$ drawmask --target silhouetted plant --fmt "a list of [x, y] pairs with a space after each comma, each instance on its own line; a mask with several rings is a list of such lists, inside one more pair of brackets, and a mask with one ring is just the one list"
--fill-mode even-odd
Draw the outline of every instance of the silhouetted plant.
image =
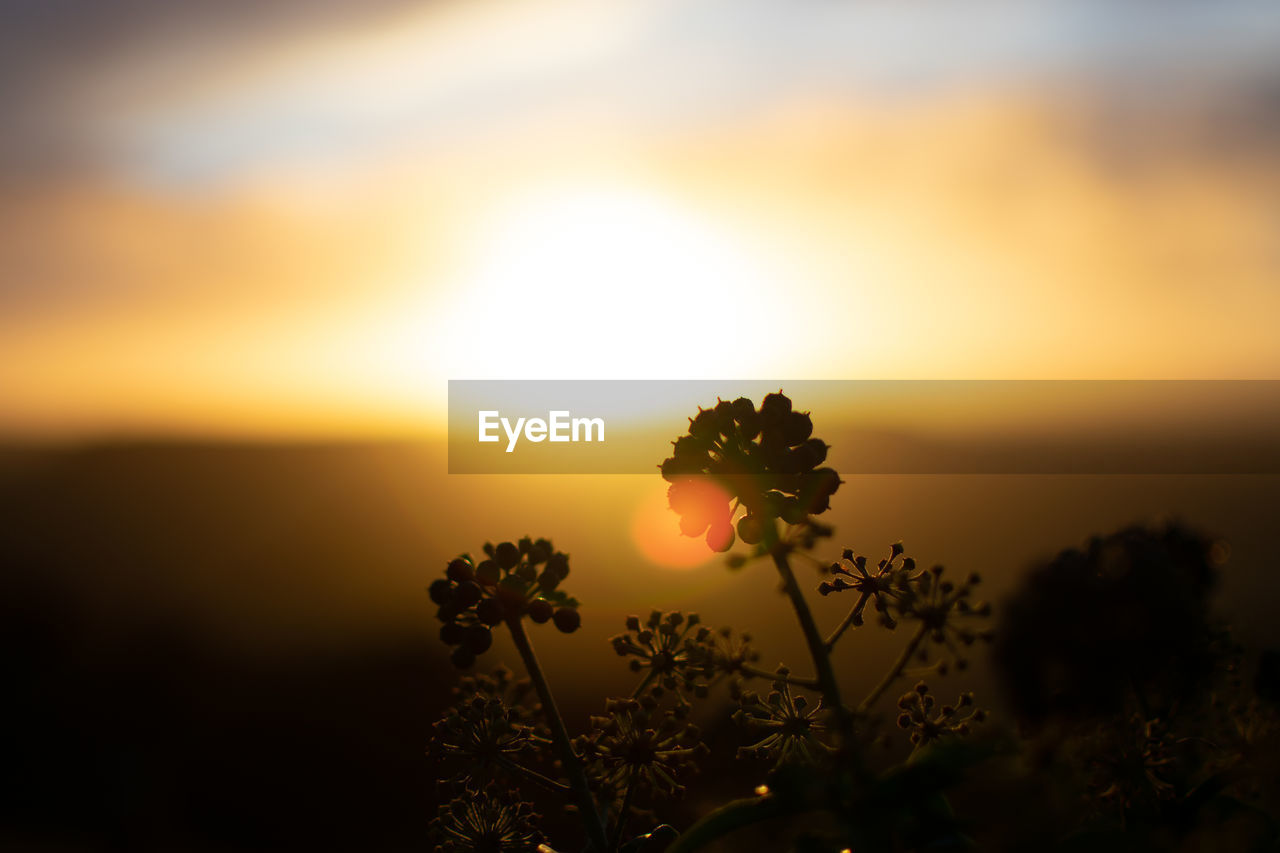
[[898, 727], [909, 732], [911, 743], [917, 748], [924, 746], [948, 735], [968, 735], [973, 724], [984, 722], [986, 715], [985, 710], [973, 708], [973, 693], [962, 693], [954, 705], [939, 705], [923, 681], [899, 698], [898, 706], [902, 711], [897, 720]]
[[658, 697], [649, 692], [638, 699], [617, 699], [607, 702], [605, 716], [591, 717], [591, 731], [575, 740], [575, 748], [586, 764], [595, 790], [610, 792], [615, 795], [610, 805], [625, 813], [630, 805], [630, 797], [645, 794], [671, 796], [682, 793], [684, 789], [677, 779], [696, 768], [696, 759], [707, 751], [700, 741], [698, 728], [681, 717], [665, 712]]
[[1280, 833], [1274, 818], [1280, 774], [1280, 715], [1262, 690], [1254, 694], [1242, 678], [1243, 655], [1226, 628], [1211, 617], [1209, 605], [1223, 551], [1217, 543], [1180, 525], [1132, 527], [1090, 541], [1085, 550], [1070, 549], [1034, 568], [1004, 609], [995, 662], [1039, 765], [1065, 769], [1076, 780], [1083, 808], [1076, 819], [1078, 837], [1106, 847], [1122, 832], [1130, 849], [1275, 849]]
[[674, 692], [680, 708], [687, 708], [692, 697], [705, 697], [709, 682], [716, 674], [715, 649], [712, 630], [701, 624], [698, 614], [685, 615], [678, 611], [667, 612], [653, 611], [643, 625], [638, 616], [627, 617], [627, 632], [613, 637], [610, 641], [618, 655], [630, 658], [629, 666], [633, 672], [646, 672], [638, 691], [642, 690], [652, 682]]
[[429, 754], [443, 762], [458, 764], [458, 780], [482, 785], [499, 777], [527, 777], [531, 771], [521, 763], [523, 759], [544, 754], [551, 740], [539, 706], [529, 700], [533, 689], [530, 680], [516, 681], [508, 668], [498, 667], [492, 674], [463, 679], [453, 692], [455, 703], [445, 716], [433, 725]]
[[1021, 724], [1034, 729], [1057, 718], [1079, 720], [1125, 716], [1130, 701], [1138, 695], [1156, 711], [1201, 692], [1219, 664], [1214, 637], [1218, 630], [1209, 617], [1209, 597], [1217, 581], [1213, 541], [1176, 524], [1154, 529], [1133, 527], [1091, 540], [1085, 550], [1069, 549], [1030, 570], [1020, 592], [1005, 604], [994, 656]]
[[753, 692], [744, 692], [740, 698], [740, 708], [733, 717], [763, 738], [737, 750], [740, 757], [766, 758], [779, 764], [786, 763], [815, 764], [831, 750], [825, 738], [825, 714], [821, 702], [814, 704], [804, 695], [792, 692], [788, 668], [779, 666], [770, 693], [763, 699]]
[[[579, 627], [578, 602], [558, 588], [568, 574], [568, 557], [543, 539], [485, 545], [481, 562], [463, 553], [430, 588], [455, 665], [466, 669], [492, 645], [491, 631], [506, 625], [539, 702], [532, 705], [507, 672], [462, 682], [455, 707], [435, 726], [435, 755], [466, 759], [460, 777], [474, 798], [442, 808], [437, 833], [456, 849], [492, 850], [525, 849], [536, 842], [526, 808], [476, 787], [497, 777], [571, 796], [591, 851], [695, 850], [738, 828], [763, 820], [817, 812], [825, 814], [828, 828], [796, 837], [805, 850], [871, 850], [959, 844], [963, 837], [940, 796], [967, 766], [990, 751], [948, 747], [984, 717], [966, 692], [954, 706], [933, 707], [933, 697], [921, 686], [899, 707], [914, 748], [908, 763], [877, 769], [870, 757], [879, 699], [900, 679], [924, 671], [940, 674], [967, 661], [963, 649], [990, 634], [974, 624], [989, 615], [989, 606], [971, 599], [977, 576], [953, 584], [939, 568], [920, 572], [898, 542], [873, 571], [849, 549], [833, 564], [810, 555], [833, 531], [817, 521], [842, 483], [826, 462], [828, 445], [813, 435], [813, 420], [780, 392], [767, 395], [758, 408], [745, 397], [699, 411], [660, 468], [683, 533], [705, 538], [710, 549], [728, 552], [739, 539], [747, 548], [726, 558], [733, 569], [767, 557], [776, 569], [807, 646], [814, 675], [797, 675], [786, 666], [764, 671], [748, 634], [704, 625], [698, 615], [655, 610], [647, 617], [631, 616], [610, 643], [639, 679], [630, 696], [609, 699], [586, 733], [570, 738], [525, 629], [525, 619], [571, 632]], [[773, 765], [752, 796], [719, 806], [681, 834], [658, 822], [653, 810], [682, 789], [707, 749], [687, 715], [725, 681], [744, 737], [737, 754]], [[905, 647], [870, 693], [856, 704], [844, 701], [832, 658], [838, 643], [862, 625], [869, 605], [884, 629], [910, 625]], [[828, 568], [831, 577], [815, 587], [821, 595], [854, 592], [850, 613], [826, 636], [820, 633], [791, 560], [798, 555]], [[755, 680], [770, 688], [763, 697], [750, 687]]]
[[480, 853], [484, 851], [518, 851], [522, 853], [534, 853], [540, 849], [541, 837], [536, 828], [536, 821], [531, 804], [521, 801], [513, 792], [500, 790], [495, 784], [478, 790], [465, 788], [446, 804], [441, 806], [433, 827], [437, 848], [448, 853]]

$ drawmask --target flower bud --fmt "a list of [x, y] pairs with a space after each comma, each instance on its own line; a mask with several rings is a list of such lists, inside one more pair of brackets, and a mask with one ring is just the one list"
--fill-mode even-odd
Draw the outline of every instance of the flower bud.
[[473, 579], [473, 570], [470, 562], [464, 559], [458, 558], [449, 563], [446, 571], [446, 575], [449, 579], [459, 583]]
[[691, 436], [707, 440], [714, 439], [718, 434], [719, 430], [717, 420], [713, 409], [702, 410], [691, 420], [689, 432]]
[[554, 609], [551, 603], [544, 599], [538, 598], [528, 603], [527, 612], [532, 621], [539, 624], [543, 624], [552, 618]]
[[792, 411], [787, 416], [783, 423], [784, 437], [787, 444], [793, 447], [800, 445], [812, 436], [813, 426], [810, 415]]
[[501, 570], [498, 563], [492, 560], [484, 560], [476, 567], [475, 574], [476, 580], [485, 585], [492, 585], [498, 583], [501, 576]]
[[791, 400], [781, 392], [771, 393], [765, 396], [760, 407], [761, 418], [766, 422], [781, 425], [791, 412], [792, 408]]
[[430, 600], [437, 605], [445, 605], [452, 601], [453, 595], [453, 587], [450, 581], [446, 579], [439, 579], [430, 584], [428, 589]]
[[553, 573], [562, 581], [569, 575], [569, 564], [568, 557], [565, 553], [555, 552], [547, 559], [547, 570]]
[[714, 409], [717, 427], [721, 435], [728, 436], [732, 434], [734, 430], [735, 421], [733, 404], [729, 401], [719, 400]]
[[476, 610], [477, 617], [484, 623], [491, 626], [499, 624], [503, 619], [505, 614], [502, 605], [497, 599], [491, 598], [487, 598], [478, 603]]
[[562, 633], [572, 633], [580, 627], [581, 621], [580, 615], [576, 609], [568, 607], [561, 607], [554, 612], [553, 619], [555, 625]]
[[735, 538], [733, 526], [727, 522], [712, 525], [707, 532], [706, 539], [707, 544], [713, 551], [722, 552], [728, 551], [734, 543]]
[[492, 644], [492, 634], [489, 628], [480, 624], [474, 624], [465, 629], [465, 635], [463, 639], [463, 647], [470, 651], [473, 655], [478, 655], [488, 650]]
[[751, 545], [758, 544], [764, 537], [765, 530], [764, 523], [760, 518], [752, 515], [746, 515], [738, 521], [738, 534], [744, 543]]
[[482, 591], [480, 586], [473, 581], [468, 581], [459, 584], [454, 591], [454, 604], [463, 609], [468, 608], [476, 604], [482, 596]]
[[520, 561], [521, 554], [519, 548], [514, 544], [510, 542], [502, 542], [495, 547], [495, 558], [500, 567], [506, 569], [510, 569], [515, 567]]
[[803, 523], [808, 517], [806, 510], [798, 498], [790, 497], [783, 502], [781, 513], [781, 517], [786, 524], [794, 525]]

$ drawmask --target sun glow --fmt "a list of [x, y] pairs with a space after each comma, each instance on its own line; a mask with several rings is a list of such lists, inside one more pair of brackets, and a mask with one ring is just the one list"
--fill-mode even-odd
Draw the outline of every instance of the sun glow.
[[773, 287], [764, 259], [751, 251], [747, 240], [667, 198], [635, 191], [610, 188], [532, 193], [479, 220], [458, 287], [446, 287], [440, 299], [431, 301], [436, 330], [427, 343], [432, 358], [465, 351], [466, 378], [716, 378], [752, 372], [760, 366], [750, 348], [736, 346], [717, 330], [733, 329], [747, 337], [779, 319], [767, 296]]

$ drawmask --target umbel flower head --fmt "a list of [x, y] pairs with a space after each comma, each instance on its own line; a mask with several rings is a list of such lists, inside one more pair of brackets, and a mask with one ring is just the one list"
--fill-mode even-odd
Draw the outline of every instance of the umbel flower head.
[[736, 699], [741, 697], [741, 681], [754, 675], [750, 671], [760, 659], [760, 652], [752, 646], [752, 635], [747, 632], [736, 632], [728, 626], [720, 628], [713, 639], [711, 664], [716, 673], [730, 676], [730, 694]]
[[532, 687], [527, 681], [514, 681], [510, 670], [500, 667], [491, 674], [464, 679], [454, 691], [455, 704], [433, 726], [433, 736], [428, 754], [437, 758], [457, 758], [465, 762], [466, 780], [486, 782], [508, 765], [508, 759], [539, 750], [548, 740], [539, 713], [539, 706], [524, 702]]
[[688, 705], [688, 693], [704, 696], [707, 690], [707, 681], [714, 673], [714, 643], [711, 630], [701, 624], [697, 613], [686, 615], [678, 611], [664, 613], [654, 610], [643, 623], [637, 615], [629, 616], [626, 621], [627, 632], [611, 638], [612, 646], [619, 656], [630, 657], [630, 668], [637, 673], [648, 670], [646, 682], [651, 681], [675, 693], [679, 704]]
[[491, 628], [507, 620], [527, 617], [538, 624], [553, 621], [559, 630], [568, 633], [577, 630], [580, 624], [577, 601], [559, 590], [558, 586], [569, 574], [568, 556], [554, 549], [550, 540], [525, 537], [517, 543], [484, 544], [485, 559], [476, 563], [469, 554], [461, 555], [448, 563], [444, 577], [429, 586], [430, 598], [439, 606], [437, 616], [443, 624], [440, 635], [445, 643], [455, 647], [450, 659], [460, 668], [470, 667], [478, 655], [488, 650], [492, 643]]
[[825, 710], [820, 702], [813, 704], [802, 694], [794, 693], [786, 679], [790, 671], [785, 667], [779, 667], [776, 672], [778, 678], [772, 685], [772, 690], [763, 700], [755, 692], [744, 692], [740, 699], [740, 709], [734, 713], [734, 719], [748, 728], [765, 733], [761, 739], [738, 750], [739, 757], [772, 759], [779, 764], [812, 764], [833, 750], [823, 741]]
[[[897, 582], [900, 586], [894, 607], [900, 618], [919, 622], [924, 638], [943, 648], [958, 669], [965, 669], [969, 664], [966, 649], [978, 641], [990, 642], [994, 635], [990, 629], [976, 627], [975, 622], [989, 618], [991, 610], [989, 603], [972, 600], [973, 589], [982, 581], [978, 573], [971, 573], [964, 581], [957, 583], [943, 578], [945, 571], [942, 566], [934, 566], [931, 570], [899, 575]], [[928, 648], [922, 644], [919, 657], [928, 660]]]
[[735, 541], [733, 518], [738, 504], [747, 510], [737, 524], [737, 536], [750, 545], [775, 540], [777, 519], [792, 525], [805, 525], [811, 516], [824, 513], [841, 482], [836, 470], [822, 466], [829, 446], [812, 436], [813, 424], [809, 414], [793, 411], [791, 400], [780, 392], [767, 395], [758, 410], [745, 396], [731, 402], [720, 400], [713, 409], [701, 409], [690, 421], [689, 432], [675, 440], [673, 455], [661, 464], [662, 475], [671, 485], [668, 494], [671, 508], [681, 516], [681, 531], [688, 536], [704, 535], [711, 549], [726, 551]]
[[864, 611], [868, 602], [872, 603], [882, 625], [892, 629], [897, 623], [891, 608], [897, 602], [901, 592], [915, 573], [915, 561], [911, 558], [902, 558], [903, 544], [899, 542], [891, 546], [889, 557], [880, 560], [875, 570], [867, 571], [867, 557], [855, 554], [850, 548], [845, 550], [840, 561], [832, 564], [828, 571], [835, 579], [820, 584], [818, 590], [824, 597], [834, 592], [854, 591], [858, 596], [849, 620], [854, 627], [864, 624]]
[[517, 799], [513, 791], [502, 791], [494, 784], [479, 790], [464, 789], [459, 796], [439, 808], [432, 830], [438, 853], [537, 853], [542, 838], [537, 831], [532, 806]]
[[645, 695], [637, 699], [613, 699], [606, 704], [606, 715], [591, 718], [591, 732], [574, 740], [575, 751], [582, 757], [593, 786], [610, 796], [618, 795], [629, 786], [652, 795], [677, 795], [685, 790], [678, 778], [696, 769], [696, 760], [708, 752], [697, 728], [679, 716], [665, 711], [653, 695]]
[[897, 720], [898, 727], [909, 731], [911, 743], [917, 746], [922, 746], [947, 736], [963, 736], [969, 734], [973, 724], [985, 722], [987, 712], [973, 707], [973, 693], [962, 693], [956, 704], [938, 706], [926, 683], [920, 682], [898, 700], [898, 708], [902, 711]]
[[1179, 782], [1185, 782], [1186, 768], [1181, 766], [1189, 751], [1187, 742], [1180, 743], [1163, 720], [1147, 719], [1140, 713], [1135, 713], [1120, 721], [1100, 727], [1095, 737], [1083, 744], [1083, 751], [1088, 753], [1089, 789], [1098, 806], [1122, 808], [1126, 811], [1158, 811], [1161, 802], [1178, 798], [1192, 786], [1180, 786]]

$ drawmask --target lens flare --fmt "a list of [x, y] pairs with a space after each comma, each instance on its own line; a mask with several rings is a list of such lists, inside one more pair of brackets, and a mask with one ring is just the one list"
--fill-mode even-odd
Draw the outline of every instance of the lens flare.
[[[691, 537], [681, 534], [678, 515], [669, 508], [667, 497], [667, 483], [656, 480], [644, 493], [633, 514], [631, 526], [632, 541], [643, 556], [652, 563], [671, 569], [688, 569], [703, 565], [720, 556], [710, 550], [704, 536]], [[703, 486], [707, 491], [708, 505], [727, 502], [728, 497], [719, 487], [708, 481]]]

